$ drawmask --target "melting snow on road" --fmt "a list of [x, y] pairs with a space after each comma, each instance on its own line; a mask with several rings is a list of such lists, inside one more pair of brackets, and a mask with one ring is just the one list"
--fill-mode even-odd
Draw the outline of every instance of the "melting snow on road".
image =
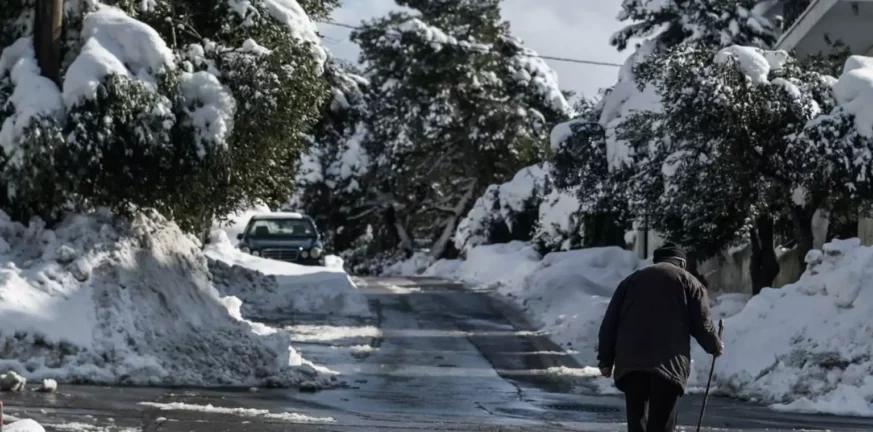
[[285, 412], [279, 413], [273, 413], [267, 410], [246, 408], [237, 408], [217, 407], [210, 404], [206, 405], [200, 405], [177, 402], [165, 403], [141, 402], [140, 405], [151, 407], [166, 411], [194, 411], [198, 412], [260, 418], [298, 423], [332, 423], [336, 421], [332, 418], [320, 418], [307, 416], [296, 413]]

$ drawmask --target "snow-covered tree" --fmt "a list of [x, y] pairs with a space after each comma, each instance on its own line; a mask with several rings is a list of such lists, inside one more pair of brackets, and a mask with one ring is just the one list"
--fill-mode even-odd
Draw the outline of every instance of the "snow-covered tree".
[[[302, 209], [314, 217], [320, 229], [325, 235], [325, 243], [330, 250], [343, 251], [352, 248], [354, 242], [364, 235], [368, 222], [373, 222], [371, 215], [361, 208], [367, 185], [371, 159], [362, 145], [367, 133], [364, 121], [367, 108], [365, 93], [369, 83], [355, 71], [351, 65], [342, 64], [332, 59], [327, 63], [325, 75], [331, 86], [331, 97], [322, 109], [322, 117], [311, 133], [311, 148], [301, 159], [297, 175], [297, 193], [288, 206]], [[354, 248], [362, 249], [360, 243]]]
[[623, 0], [618, 20], [631, 22], [612, 36], [610, 42], [620, 50], [624, 50], [631, 39], [643, 39], [654, 38], [664, 48], [687, 43], [696, 43], [712, 47], [721, 47], [735, 44], [762, 47], [770, 46], [776, 40], [777, 30], [771, 21], [764, 16], [767, 9], [773, 6], [774, 1], [745, 0]]
[[802, 197], [798, 169], [805, 165], [809, 154], [794, 144], [793, 137], [812, 119], [833, 106], [826, 81], [820, 74], [806, 70], [784, 51], [765, 51], [752, 47], [731, 46], [713, 55], [712, 51], [687, 47], [675, 47], [664, 54], [654, 56], [639, 69], [640, 83], [655, 83], [662, 102], [662, 111], [639, 114], [621, 132], [628, 136], [655, 136], [663, 138], [654, 146], [634, 146], [635, 161], [652, 175], [632, 177], [629, 189], [639, 191], [654, 228], [705, 257], [713, 255], [732, 242], [750, 241], [753, 249], [752, 275], [754, 288], [768, 287], [779, 271], [773, 247], [780, 226], [793, 226], [801, 258], [812, 246], [812, 216], [822, 205], [823, 197], [813, 190], [809, 201]]
[[402, 250], [411, 253], [415, 237], [432, 240], [431, 254], [441, 258], [447, 251], [458, 223], [488, 186], [506, 181], [521, 168], [543, 157], [550, 127], [570, 114], [570, 106], [558, 88], [556, 75], [544, 62], [510, 35], [507, 24], [499, 20], [499, 0], [400, 0], [398, 4], [414, 9], [414, 13], [395, 13], [367, 24], [352, 35], [362, 48], [361, 56], [373, 89], [370, 100], [369, 139], [365, 142], [369, 153], [376, 155], [371, 203], [379, 207], [394, 230], [396, 242]]
[[[227, 214], [258, 199], [274, 205], [284, 202], [292, 191], [296, 162], [304, 149], [304, 134], [317, 118], [317, 108], [328, 93], [321, 77], [326, 54], [319, 44], [316, 27], [296, 0], [211, 1], [206, 3], [190, 0], [67, 0], [65, 6], [64, 60], [60, 87], [38, 79], [30, 39], [33, 1], [17, 1], [5, 6], [0, 19], [5, 60], [0, 75], [11, 95], [2, 99], [4, 130], [1, 138], [6, 162], [2, 172], [11, 200], [38, 199], [26, 190], [42, 183], [16, 175], [49, 165], [63, 173], [61, 187], [67, 193], [50, 206], [54, 209], [70, 203], [80, 206], [108, 205], [120, 212], [153, 206], [190, 229], [205, 229], [215, 215]], [[311, 0], [304, 3], [318, 14], [326, 14], [335, 1]], [[36, 137], [44, 141], [55, 135], [62, 137], [49, 147], [27, 142]], [[50, 216], [53, 210], [25, 205], [31, 214]], [[37, 124], [38, 133], [24, 134], [28, 124]], [[33, 163], [53, 156], [53, 163]], [[62, 132], [58, 134], [50, 127], [53, 121]], [[28, 154], [38, 148], [42, 156]]]
[[624, 244], [624, 234], [631, 226], [631, 215], [629, 211], [629, 204], [632, 196], [622, 183], [628, 174], [627, 170], [614, 169], [611, 161], [619, 156], [610, 153], [607, 131], [598, 121], [603, 109], [603, 100], [596, 104], [583, 99], [577, 106], [578, 117], [555, 128], [552, 133], [552, 147], [554, 151], [552, 175], [557, 189], [576, 196], [578, 207], [573, 214], [580, 224], [578, 246], [618, 246]]
[[[792, 148], [798, 155], [793, 159], [790, 171], [793, 181], [800, 186], [794, 195], [794, 199], [799, 203], [811, 202], [820, 204], [823, 209], [828, 211], [832, 229], [829, 236], [849, 234], [853, 236], [857, 234], [855, 221], [859, 215], [873, 214], [873, 129], [869, 120], [873, 117], [873, 98], [873, 81], [870, 77], [873, 70], [873, 62], [870, 58], [854, 56], [845, 61], [839, 80], [823, 75], [824, 86], [831, 88], [837, 107], [806, 124], [802, 131], [791, 137]], [[844, 228], [838, 227], [841, 221]]]
[[654, 121], [645, 121], [641, 114], [654, 115], [660, 112], [660, 96], [655, 84], [637, 79], [637, 69], [651, 57], [676, 46], [693, 45], [712, 50], [735, 44], [742, 44], [766, 47], [775, 41], [776, 33], [773, 25], [764, 15], [769, 3], [752, 0], [684, 0], [670, 1], [648, 0], [623, 0], [619, 20], [630, 23], [611, 37], [610, 43], [623, 51], [632, 39], [641, 41], [619, 72], [618, 82], [604, 93], [600, 102], [579, 108], [580, 117], [558, 127], [553, 133], [553, 146], [556, 151], [553, 176], [560, 190], [579, 196], [580, 206], [576, 216], [586, 227], [583, 232], [601, 235], [599, 239], [590, 238], [581, 244], [623, 244], [621, 233], [633, 224], [641, 226], [649, 222], [647, 206], [664, 188], [658, 189], [660, 173], [649, 153], [636, 150], [660, 145], [662, 129]]
[[528, 241], [532, 240], [538, 226], [539, 210], [550, 188], [549, 168], [548, 164], [539, 164], [522, 169], [507, 183], [489, 186], [483, 196], [477, 199], [472, 209], [459, 224], [454, 237], [455, 247], [463, 252], [480, 245], [509, 242], [513, 240]]

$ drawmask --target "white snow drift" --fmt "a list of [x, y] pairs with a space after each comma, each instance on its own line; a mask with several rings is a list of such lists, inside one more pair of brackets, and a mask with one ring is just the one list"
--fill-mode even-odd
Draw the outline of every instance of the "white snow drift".
[[[873, 323], [869, 318], [873, 313], [873, 247], [861, 247], [858, 239], [829, 242], [822, 251], [811, 251], [807, 258], [808, 269], [797, 283], [778, 289], [766, 289], [750, 300], [742, 294], [715, 295], [712, 301], [714, 319], [726, 318], [725, 342], [726, 352], [717, 363], [715, 385], [719, 392], [731, 396], [763, 402], [781, 410], [873, 416]], [[596, 366], [597, 331], [612, 293], [622, 279], [645, 264], [629, 252], [615, 247], [554, 253], [541, 258], [527, 243], [515, 242], [510, 244], [482, 246], [471, 249], [466, 261], [438, 261], [425, 274], [463, 280], [483, 289], [491, 289], [517, 303], [558, 343], [572, 352], [583, 365]], [[693, 370], [689, 385], [689, 391], [697, 391], [708, 371], [711, 358], [693, 342]], [[592, 374], [574, 372], [573, 376], [589, 376], [602, 393], [616, 391], [607, 381]]]
[[466, 261], [451, 263], [443, 261], [432, 266], [426, 274], [458, 279], [484, 287], [496, 289], [498, 293], [510, 299], [525, 311], [559, 344], [574, 351], [578, 361], [588, 365], [596, 365], [596, 355], [597, 335], [602, 318], [613, 292], [620, 282], [643, 264], [632, 252], [617, 248], [601, 248], [552, 253], [542, 257], [527, 243], [515, 242], [507, 244], [482, 246], [469, 250]]
[[[725, 333], [726, 355], [718, 361], [716, 383], [720, 390], [730, 395], [773, 403], [780, 409], [837, 414], [873, 416], [873, 322], [869, 319], [873, 312], [873, 248], [861, 246], [858, 238], [827, 243], [822, 251], [812, 250], [807, 257], [808, 269], [797, 283], [778, 289], [765, 289], [751, 300], [740, 313], [727, 320]], [[694, 354], [699, 360], [704, 353], [697, 350]], [[698, 362], [698, 375], [704, 362]]]
[[340, 266], [310, 267], [260, 258], [241, 252], [227, 237], [224, 231], [216, 230], [206, 250], [216, 287], [225, 295], [232, 295], [243, 300], [242, 311], [251, 316], [266, 317], [282, 314], [325, 314], [364, 317], [371, 316], [367, 300]]
[[28, 228], [0, 214], [0, 370], [15, 370], [30, 379], [54, 379], [65, 382], [183, 385], [328, 385], [335, 379], [331, 372], [308, 363], [292, 348], [288, 334], [241, 319], [239, 299], [221, 296], [211, 282], [206, 260], [196, 241], [157, 214], [140, 214], [130, 223], [106, 213], [70, 217], [54, 231], [35, 221]]

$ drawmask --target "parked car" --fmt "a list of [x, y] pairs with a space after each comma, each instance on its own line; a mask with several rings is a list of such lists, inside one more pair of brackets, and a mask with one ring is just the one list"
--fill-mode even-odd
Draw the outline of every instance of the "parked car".
[[240, 241], [237, 246], [241, 251], [259, 257], [305, 265], [325, 266], [325, 253], [321, 235], [318, 231], [314, 222], [310, 217], [299, 213], [285, 212], [266, 213], [253, 216], [249, 221], [244, 231], [236, 237]]

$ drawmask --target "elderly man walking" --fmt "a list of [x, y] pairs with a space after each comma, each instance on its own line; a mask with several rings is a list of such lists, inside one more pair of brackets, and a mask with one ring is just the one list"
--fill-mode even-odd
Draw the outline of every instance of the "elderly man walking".
[[684, 393], [690, 370], [690, 339], [692, 335], [708, 354], [720, 356], [724, 349], [712, 320], [706, 290], [698, 280], [686, 270], [686, 253], [675, 244], [668, 244], [654, 251], [654, 265], [640, 269], [625, 279], [617, 288], [610, 302], [599, 332], [598, 360], [601, 373], [606, 377], [614, 376], [617, 388], [625, 393], [629, 432], [672, 432], [676, 426], [678, 400]]

